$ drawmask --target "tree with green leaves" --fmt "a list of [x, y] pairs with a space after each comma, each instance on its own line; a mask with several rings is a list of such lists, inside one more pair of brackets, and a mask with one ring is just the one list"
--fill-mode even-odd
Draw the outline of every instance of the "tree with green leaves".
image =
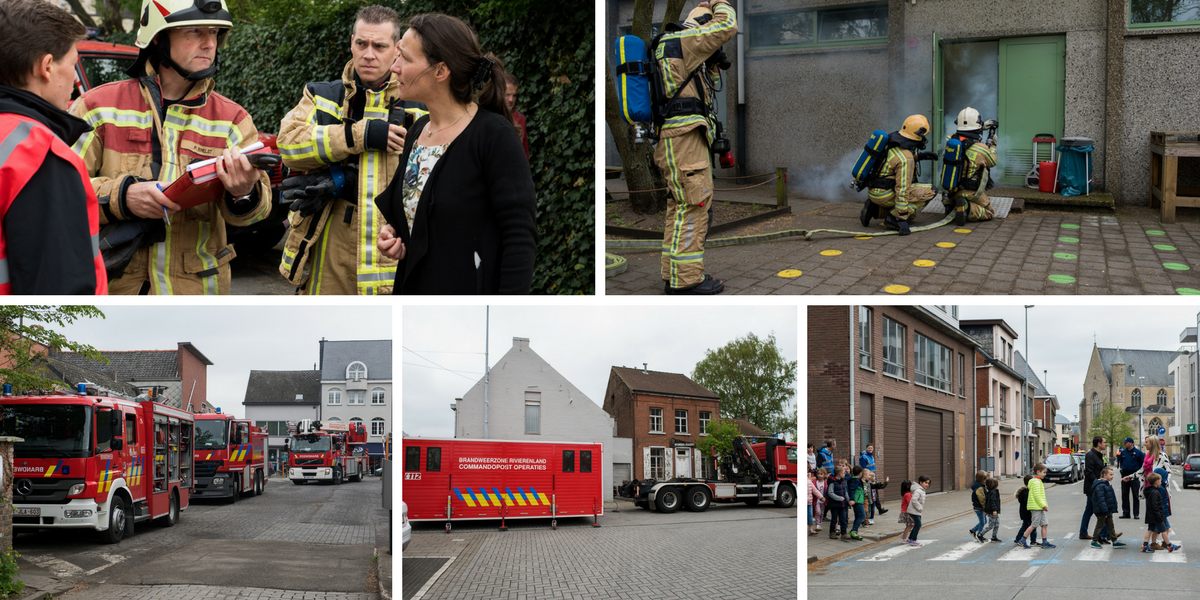
[[797, 362], [785, 360], [773, 333], [767, 339], [761, 339], [752, 332], [736, 340], [715, 351], [708, 349], [704, 358], [695, 367], [690, 378], [720, 396], [720, 412], [723, 417], [736, 418], [746, 414], [750, 422], [770, 433], [786, 433], [790, 439], [795, 439], [798, 416], [793, 401], [796, 396], [797, 374]]
[[727, 454], [733, 450], [733, 439], [739, 435], [739, 431], [735, 423], [729, 420], [721, 419], [710, 419], [704, 432], [708, 435], [700, 437], [696, 444], [697, 449], [702, 453], [706, 461], [710, 461], [714, 451], [718, 457]]
[[1108, 442], [1108, 452], [1111, 457], [1114, 446], [1119, 448], [1119, 444], [1115, 444], [1113, 440], [1122, 440], [1127, 437], [1133, 436], [1133, 427], [1130, 420], [1130, 416], [1119, 407], [1111, 403], [1105, 403], [1097, 416], [1093, 418], [1086, 436], [1090, 448], [1090, 439], [1098, 435], [1104, 437]]
[[103, 360], [103, 356], [92, 346], [72, 341], [51, 327], [65, 327], [80, 319], [104, 318], [103, 312], [93, 306], [34, 306], [0, 305], [0, 381], [12, 385], [14, 394], [48, 391], [67, 387], [61, 382], [45, 377], [45, 357], [48, 351], [65, 350], [78, 353], [90, 360]]

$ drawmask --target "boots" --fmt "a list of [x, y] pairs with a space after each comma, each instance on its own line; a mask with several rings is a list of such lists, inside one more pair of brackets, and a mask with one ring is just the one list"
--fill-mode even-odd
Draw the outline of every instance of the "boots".
[[907, 220], [897, 218], [889, 214], [885, 219], [885, 224], [887, 228], [899, 231], [899, 236], [906, 236], [912, 234]]
[[683, 288], [674, 288], [670, 287], [669, 282], [664, 281], [664, 290], [667, 295], [713, 295], [721, 293], [724, 289], [723, 282], [712, 277], [711, 275], [705, 274], [701, 283], [691, 286]]
[[872, 219], [878, 218], [877, 205], [868, 197], [860, 214], [860, 223], [865, 227], [869, 227]]

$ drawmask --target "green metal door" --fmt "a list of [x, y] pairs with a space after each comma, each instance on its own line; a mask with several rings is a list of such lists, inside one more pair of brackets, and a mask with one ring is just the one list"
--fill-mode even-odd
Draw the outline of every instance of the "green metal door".
[[933, 35], [932, 49], [933, 53], [933, 110], [930, 118], [932, 131], [929, 139], [929, 150], [940, 153], [945, 133], [943, 124], [944, 120], [944, 90], [943, 86], [944, 68], [943, 64], [944, 60], [942, 43], [936, 31]]
[[[1041, 36], [999, 40], [999, 166], [1003, 169], [997, 174], [1002, 185], [1023, 185], [1025, 176], [1034, 164], [1032, 139], [1038, 133], [1052, 133], [1058, 140], [1063, 136], [1065, 104], [1065, 36]], [[1045, 146], [1039, 152], [1040, 160], [1048, 160]]]

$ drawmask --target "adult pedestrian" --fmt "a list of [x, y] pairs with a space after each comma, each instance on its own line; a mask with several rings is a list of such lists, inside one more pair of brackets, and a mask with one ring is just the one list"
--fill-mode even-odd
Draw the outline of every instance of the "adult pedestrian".
[[818, 468], [817, 461], [817, 457], [814, 450], [814, 444], [810, 442], [807, 445], [807, 452], [808, 470], [815, 473], [816, 469]]
[[530, 153], [527, 132], [527, 118], [517, 110], [516, 105], [519, 87], [519, 80], [511, 73], [505, 72], [506, 88], [505, 100], [512, 113], [513, 121], [518, 131], [525, 153], [527, 160]]
[[1149, 476], [1153, 473], [1155, 469], [1161, 468], [1166, 469], [1169, 473], [1170, 467], [1169, 460], [1164, 452], [1162, 452], [1158, 440], [1152, 436], [1148, 436], [1146, 442], [1146, 450], [1142, 468], [1138, 475], [1138, 479], [1137, 488], [1140, 492], [1144, 492]]
[[874, 448], [873, 444], [869, 444], [864, 451], [860, 452], [859, 462], [859, 466], [872, 472], [875, 472], [875, 465]]
[[818, 452], [817, 467], [832, 470], [834, 467], [834, 461], [833, 456], [836, 446], [836, 440], [830, 439], [825, 441], [825, 447]]
[[[1106, 439], [1102, 436], [1094, 436], [1092, 444], [1092, 448], [1085, 457], [1084, 484], [1083, 491], [1087, 499], [1080, 527], [1079, 539], [1093, 539], [1087, 529], [1094, 512], [1094, 506], [1092, 496], [1092, 489], [1095, 481], [1100, 478], [1101, 472], [1105, 465], [1104, 453], [1106, 446]], [[1101, 536], [1106, 536], [1110, 533], [1105, 526], [1101, 532]], [[1120, 533], [1111, 537], [1119, 537]]]
[[400, 53], [392, 68], [398, 79], [401, 99], [423, 103], [430, 112], [408, 129], [399, 166], [404, 170], [375, 201], [388, 224], [382, 227], [376, 245], [385, 255], [398, 260], [393, 293], [397, 295], [430, 294], [530, 294], [537, 246], [536, 194], [530, 169], [504, 97], [504, 68], [496, 56], [482, 53], [474, 30], [457, 18], [440, 14], [425, 14], [412, 17], [400, 42]]
[[66, 11], [41, 0], [0, 1], [0, 28], [6, 40], [0, 46], [0, 267], [0, 294], [106, 294], [107, 286], [106, 270], [95, 241], [99, 230], [99, 203], [83, 161], [69, 146], [92, 129], [88, 124], [66, 112], [74, 85], [78, 42], [86, 37], [86, 29]]
[[1140, 511], [1140, 491], [1137, 487], [1136, 473], [1142, 468], [1145, 455], [1135, 444], [1134, 438], [1128, 437], [1124, 439], [1120, 460], [1121, 486], [1121, 512], [1120, 519], [1131, 519], [1130, 507], [1132, 506], [1132, 519], [1138, 519]]

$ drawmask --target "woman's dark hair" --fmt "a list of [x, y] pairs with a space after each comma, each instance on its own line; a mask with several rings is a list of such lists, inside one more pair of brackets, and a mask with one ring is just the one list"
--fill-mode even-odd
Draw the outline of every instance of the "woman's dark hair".
[[901, 482], [900, 489], [901, 496], [902, 496], [911, 492], [912, 485], [911, 481], [907, 479]]
[[918, 483], [923, 483], [927, 481], [931, 481], [931, 478], [923, 475], [918, 477]]
[[483, 84], [477, 101], [481, 107], [501, 115], [511, 122], [512, 116], [504, 97], [506, 91], [505, 74], [502, 61], [490, 53], [483, 54], [474, 31], [466, 23], [452, 16], [434, 13], [413, 16], [407, 24], [421, 39], [422, 51], [431, 65], [441, 62], [446, 64], [451, 74], [449, 80], [451, 93], [454, 99], [461, 103], [470, 103], [477, 89], [477, 83]]

